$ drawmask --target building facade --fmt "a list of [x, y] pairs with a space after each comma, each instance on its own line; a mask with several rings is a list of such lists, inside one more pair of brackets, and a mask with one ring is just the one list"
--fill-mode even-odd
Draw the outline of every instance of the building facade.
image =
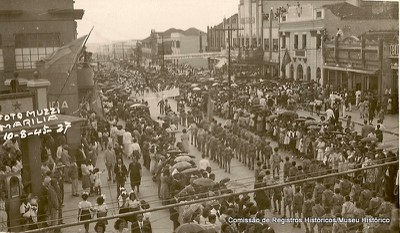
[[[58, 48], [63, 46], [77, 38], [77, 25], [75, 20], [82, 19], [84, 10], [74, 9], [74, 0], [19, 0], [11, 1], [1, 0], [0, 3], [0, 70], [0, 90], [7, 92], [10, 88], [5, 85], [9, 84], [15, 72], [17, 72], [20, 85], [24, 88], [28, 80], [33, 78], [33, 73], [36, 69], [36, 62], [41, 59], [51, 54]], [[50, 103], [57, 100], [59, 107], [64, 106], [63, 111], [68, 114], [78, 109], [79, 103], [78, 97], [77, 77], [76, 68], [69, 76], [49, 77], [41, 77], [48, 79], [51, 83], [48, 93]], [[72, 85], [63, 92], [63, 96], [59, 98], [61, 90], [65, 83]]]
[[184, 32], [179, 32], [171, 33], [172, 53], [173, 54], [181, 54], [200, 53], [204, 52], [207, 46], [207, 35], [206, 33], [194, 28], [190, 28], [192, 29], [189, 29]]
[[[280, 63], [282, 72], [284, 76], [295, 80], [306, 81], [314, 81], [325, 86], [327, 79], [325, 76], [327, 73], [323, 71], [325, 67], [323, 63], [323, 49], [324, 41], [332, 40], [336, 35], [340, 35], [339, 40], [351, 36], [357, 37], [370, 30], [397, 30], [398, 26], [398, 20], [393, 15], [387, 14], [374, 15], [369, 10], [355, 6], [345, 2], [336, 3], [319, 6], [312, 4], [289, 6], [286, 14], [281, 16], [280, 31], [281, 39]], [[287, 60], [287, 56], [281, 53], [287, 53], [291, 60]]]
[[122, 41], [101, 45], [96, 53], [96, 57], [98, 55], [100, 60], [109, 60], [116, 59], [120, 60], [120, 59], [124, 60], [124, 59], [128, 60], [133, 58], [133, 52], [136, 48], [137, 44], [140, 40], [128, 40], [126, 41]]
[[354, 36], [341, 40], [337, 37], [332, 41], [326, 42], [324, 48], [324, 83], [332, 90], [345, 90], [354, 91], [359, 90], [365, 94], [370, 92], [378, 96], [381, 101], [390, 96], [395, 106], [398, 104], [398, 31], [390, 32], [373, 32], [369, 32], [362, 35], [360, 39]]

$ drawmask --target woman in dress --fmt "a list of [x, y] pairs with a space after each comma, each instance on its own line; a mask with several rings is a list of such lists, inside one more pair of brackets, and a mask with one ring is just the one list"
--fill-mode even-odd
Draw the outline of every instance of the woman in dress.
[[87, 160], [86, 162], [81, 164], [82, 178], [82, 187], [85, 191], [89, 188], [91, 187], [90, 176], [91, 173], [90, 173], [88, 165], [89, 162]]
[[[94, 208], [96, 215], [97, 218], [107, 217], [108, 208], [105, 202], [105, 196], [104, 194], [100, 196], [99, 196], [96, 201], [96, 204]], [[97, 223], [102, 223], [107, 226], [108, 222], [107, 220], [102, 220]]]
[[155, 173], [155, 167], [157, 162], [156, 157], [156, 148], [154, 144], [153, 144], [150, 149], [150, 155], [149, 153], [150, 159], [150, 171], [151, 175], [154, 175]]
[[168, 204], [168, 200], [170, 199], [170, 191], [169, 186], [171, 182], [171, 179], [170, 174], [168, 170], [164, 170], [164, 171], [161, 175], [160, 180], [161, 184], [160, 189], [160, 193], [162, 201], [163, 206], [164, 205]]
[[129, 165], [129, 169], [128, 171], [130, 175], [130, 179], [132, 191], [135, 191], [135, 187], [136, 187], [136, 191], [139, 192], [139, 187], [141, 182], [142, 170], [140, 163], [139, 164], [135, 156], [131, 159], [133, 160], [131, 164]]
[[184, 152], [189, 153], [190, 149], [189, 150], [190, 138], [188, 134], [187, 135], [187, 130], [185, 129], [182, 130], [181, 141], [183, 146]]
[[[89, 196], [90, 195], [86, 192], [84, 192], [81, 197], [82, 197], [82, 201], [79, 202], [78, 207], [79, 208], [78, 213], [78, 221], [83, 221], [90, 220], [91, 218], [92, 210], [93, 212], [92, 204], [88, 201], [87, 200]], [[84, 225], [86, 233], [90, 232], [89, 231], [89, 223], [85, 223]]]

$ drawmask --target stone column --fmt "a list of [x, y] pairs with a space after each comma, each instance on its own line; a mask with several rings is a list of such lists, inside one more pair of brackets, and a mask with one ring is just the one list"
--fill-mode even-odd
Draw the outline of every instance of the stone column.
[[38, 79], [39, 75], [36, 71], [34, 74], [34, 79], [28, 81], [27, 86], [29, 90], [35, 93], [34, 106], [35, 109], [41, 109], [48, 108], [48, 104], [47, 89], [50, 85], [50, 82], [46, 79]]
[[23, 174], [25, 179], [29, 177], [24, 183], [29, 183], [30, 185], [31, 193], [35, 196], [39, 196], [41, 193], [42, 176], [41, 175], [41, 146], [40, 148], [41, 143], [40, 136], [33, 135], [21, 140], [21, 151], [23, 155], [22, 157], [23, 169]]

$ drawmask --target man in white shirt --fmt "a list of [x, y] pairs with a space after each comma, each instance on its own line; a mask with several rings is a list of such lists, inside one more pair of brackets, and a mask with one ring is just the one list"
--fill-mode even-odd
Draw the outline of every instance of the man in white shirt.
[[208, 166], [209, 167], [210, 167], [210, 163], [208, 159], [205, 159], [205, 155], [203, 153], [202, 158], [199, 162], [199, 168], [203, 170], [206, 170]]
[[355, 94], [356, 98], [356, 106], [358, 107], [360, 103], [361, 97], [361, 91], [359, 90], [357, 90]]
[[129, 131], [125, 131], [123, 134], [123, 142], [124, 152], [127, 156], [129, 151], [129, 146], [132, 141], [132, 135]]
[[335, 118], [333, 110], [330, 108], [326, 110], [326, 120], [330, 120], [331, 118]]
[[131, 156], [135, 156], [137, 160], [139, 160], [141, 156], [141, 148], [136, 138], [133, 138], [132, 143], [130, 144], [128, 157], [131, 158]]

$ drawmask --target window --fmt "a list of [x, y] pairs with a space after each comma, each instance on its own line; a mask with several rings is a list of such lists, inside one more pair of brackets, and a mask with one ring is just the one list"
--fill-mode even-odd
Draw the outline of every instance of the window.
[[303, 69], [302, 65], [299, 64], [297, 67], [297, 80], [303, 80]]
[[294, 35], [294, 49], [298, 49], [298, 35]]
[[58, 33], [40, 33], [36, 34], [19, 34], [15, 35], [15, 49], [16, 69], [32, 69], [36, 68], [36, 62], [42, 58], [54, 52], [60, 45], [60, 39]]
[[180, 41], [176, 41], [176, 48], [180, 48]]
[[274, 52], [278, 52], [279, 48], [278, 50], [278, 39], [273, 39], [273, 50]]
[[284, 35], [283, 34], [281, 38], [282, 38], [281, 48], [286, 48], [286, 36]]
[[265, 51], [269, 51], [270, 48], [269, 43], [269, 39], [264, 39], [264, 49]]
[[316, 38], [316, 48], [319, 49], [321, 48], [321, 42], [322, 44], [321, 35], [320, 33], [317, 33]]
[[257, 46], [257, 38], [253, 38], [252, 41], [252, 46], [255, 47]]
[[302, 48], [305, 49], [307, 44], [307, 38], [306, 34], [303, 34], [302, 37]]
[[245, 45], [245, 40], [246, 39], [242, 38], [242, 47], [246, 46]]
[[244, 46], [248, 47], [250, 42], [249, 38], [246, 38], [246, 45]]
[[282, 20], [280, 21], [285, 22], [286, 20], [286, 15], [283, 15], [282, 18]]
[[316, 13], [316, 17], [317, 19], [322, 18], [322, 11], [317, 11]]
[[0, 34], [0, 70], [4, 70], [4, 61], [2, 47], [2, 38]]

